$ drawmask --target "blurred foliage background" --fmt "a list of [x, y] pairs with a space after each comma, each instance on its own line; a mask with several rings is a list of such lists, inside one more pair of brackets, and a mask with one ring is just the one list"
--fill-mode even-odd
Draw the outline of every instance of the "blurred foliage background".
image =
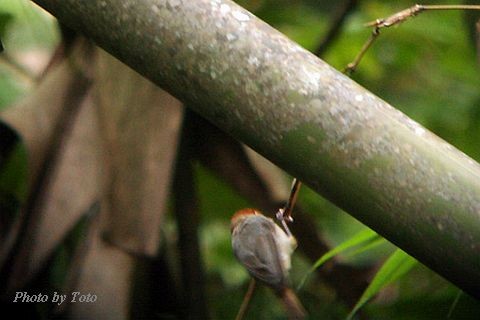
[[[476, 50], [474, 24], [480, 15], [468, 15], [460, 11], [424, 12], [395, 28], [382, 30], [381, 36], [368, 52], [353, 77], [359, 83], [473, 158], [480, 162], [480, 67], [479, 54]], [[200, 223], [199, 235], [203, 262], [205, 269], [208, 312], [214, 319], [233, 319], [241, 303], [249, 278], [243, 268], [234, 260], [230, 245], [229, 216], [238, 209], [254, 205], [214, 172], [196, 162], [193, 167], [197, 189]], [[60, 34], [55, 20], [26, 0], [5, 0], [0, 3], [0, 38], [6, 50], [0, 56], [0, 110], [5, 110], [28, 95], [35, 86], [38, 78], [60, 40]], [[365, 319], [477, 319], [480, 312], [480, 302], [459, 293], [458, 289], [419, 263], [412, 270], [385, 288], [363, 308], [358, 316]], [[347, 1], [294, 0], [242, 0], [237, 2], [307, 49], [315, 51], [329, 28], [335, 15]], [[339, 70], [352, 61], [372, 31], [363, 24], [414, 5], [412, 1], [355, 0], [340, 31], [322, 54], [322, 58]], [[314, 217], [316, 227], [331, 248], [349, 240], [366, 227], [310, 190], [305, 186], [301, 192], [299, 202], [304, 211]], [[26, 152], [20, 143], [0, 169], [0, 206], [2, 218], [15, 215], [26, 196]], [[312, 275], [298, 292], [312, 319], [344, 319], [352, 308], [338, 298], [334, 290]], [[373, 277], [376, 270], [396, 248], [385, 241], [378, 245], [355, 255], [340, 255], [336, 258], [344, 264], [360, 268], [371, 268]], [[57, 250], [46, 271], [46, 286], [51, 290], [58, 288], [59, 279], [65, 277], [69, 256], [69, 241], [75, 241], [75, 233], [80, 233], [86, 228], [80, 224]], [[253, 299], [247, 319], [280, 319], [284, 316], [281, 307], [271, 292], [265, 288], [259, 288]], [[178, 275], [175, 259], [177, 238], [174, 215], [169, 212], [161, 230], [173, 275]], [[291, 277], [294, 286], [298, 285], [313, 264], [298, 252], [294, 258]], [[46, 311], [39, 307], [30, 314], [34, 317], [45, 317]], [[459, 3], [454, 1], [426, 1], [423, 3], [448, 4]], [[284, 176], [284, 183], [288, 187], [290, 177]], [[140, 293], [135, 299], [149, 299]]]

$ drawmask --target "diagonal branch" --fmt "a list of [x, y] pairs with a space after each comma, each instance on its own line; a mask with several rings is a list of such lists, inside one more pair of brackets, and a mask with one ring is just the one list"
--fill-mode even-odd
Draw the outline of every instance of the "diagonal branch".
[[81, 31], [112, 54], [180, 99], [191, 104], [199, 114], [251, 147], [416, 258], [472, 295], [480, 298], [480, 166], [475, 162], [284, 36], [231, 1], [125, 0], [34, 0], [70, 27]]

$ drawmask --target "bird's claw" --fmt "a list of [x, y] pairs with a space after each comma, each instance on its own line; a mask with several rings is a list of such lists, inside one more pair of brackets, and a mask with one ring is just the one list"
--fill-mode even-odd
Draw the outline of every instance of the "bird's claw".
[[284, 208], [280, 208], [277, 212], [276, 214], [276, 218], [280, 221], [285, 221], [290, 223], [293, 222], [293, 219], [291, 215], [287, 215], [285, 214], [285, 210]]

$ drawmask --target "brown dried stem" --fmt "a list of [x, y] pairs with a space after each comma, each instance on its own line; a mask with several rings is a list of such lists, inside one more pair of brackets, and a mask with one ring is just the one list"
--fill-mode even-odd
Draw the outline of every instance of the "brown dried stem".
[[284, 207], [278, 210], [276, 214], [276, 218], [280, 221], [286, 232], [290, 237], [291, 233], [286, 222], [293, 222], [292, 212], [297, 200], [298, 194], [300, 190], [301, 186], [301, 181], [296, 178], [293, 178], [292, 185], [290, 193], [289, 198]]
[[248, 288], [241, 305], [236, 317], [235, 316], [235, 320], [242, 320], [244, 319], [254, 292], [256, 287], [256, 282], [254, 278], [251, 278]]
[[377, 19], [377, 20], [367, 23], [366, 26], [379, 27], [379, 28], [390, 27], [403, 22], [409, 18], [413, 17], [419, 14], [424, 11], [430, 10], [480, 10], [480, 5], [426, 5], [416, 4], [416, 5], [398, 12], [386, 18]]
[[380, 29], [390, 27], [401, 23], [412, 17], [416, 16], [422, 12], [436, 10], [480, 10], [480, 5], [426, 5], [416, 4], [416, 5], [398, 12], [385, 18], [380, 18], [365, 25], [373, 28], [370, 38], [365, 43], [360, 51], [352, 62], [347, 65], [343, 72], [350, 76], [355, 71], [366, 52], [373, 44], [380, 34]]
[[380, 28], [378, 27], [374, 27], [370, 36], [370, 37], [364, 44], [360, 51], [352, 62], [351, 62], [341, 71], [344, 73], [348, 76], [351, 76], [356, 69], [363, 57], [367, 51], [373, 44], [380, 34]]

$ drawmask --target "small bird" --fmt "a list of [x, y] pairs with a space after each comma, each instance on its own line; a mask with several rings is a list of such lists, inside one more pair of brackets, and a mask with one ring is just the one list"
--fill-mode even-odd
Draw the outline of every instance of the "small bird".
[[291, 255], [297, 245], [295, 238], [291, 235], [287, 235], [272, 219], [266, 217], [261, 213], [254, 209], [243, 209], [238, 211], [232, 216], [231, 221], [232, 244], [234, 255], [247, 270], [252, 277], [272, 288], [280, 298], [285, 308], [290, 319], [304, 319], [306, 312], [293, 291], [288, 285], [288, 274], [291, 264]]

